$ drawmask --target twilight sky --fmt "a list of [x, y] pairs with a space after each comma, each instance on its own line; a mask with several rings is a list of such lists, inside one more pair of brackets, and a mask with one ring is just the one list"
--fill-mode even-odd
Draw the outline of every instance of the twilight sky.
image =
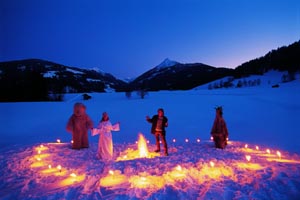
[[265, 55], [269, 51], [282, 46], [286, 46], [300, 39], [300, 0], [156, 0], [17, 0], [0, 0], [0, 62], [14, 60], [32, 58], [44, 59], [65, 65], [82, 68], [98, 68], [119, 78], [135, 77], [159, 64], [166, 58], [183, 63], [199, 62], [213, 66], [234, 68], [246, 61]]

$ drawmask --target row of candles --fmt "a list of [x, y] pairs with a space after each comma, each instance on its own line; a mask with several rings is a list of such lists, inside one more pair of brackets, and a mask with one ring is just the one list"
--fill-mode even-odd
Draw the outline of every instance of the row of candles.
[[[47, 149], [47, 147], [45, 147], [45, 146], [41, 144], [37, 149], [38, 149], [37, 152], [38, 155], [36, 159], [38, 160], [36, 161], [40, 161], [38, 162], [42, 161], [42, 159], [40, 155], [41, 155], [42, 151], [42, 149]], [[76, 182], [77, 178], [76, 180], [77, 175], [74, 173], [70, 173], [70, 177], [74, 178], [73, 179], [73, 182]], [[60, 174], [62, 171], [62, 167], [61, 165], [57, 165], [56, 168], [59, 172]], [[53, 167], [50, 163], [48, 166], [49, 171], [51, 169], [53, 169]], [[61, 143], [60, 139], [57, 139], [57, 143]]]
[[[251, 160], [251, 156], [249, 155], [247, 155], [245, 156], [247, 161], [250, 161]], [[279, 159], [280, 157], [281, 159], [281, 153], [280, 151], [276, 151], [276, 153]], [[266, 151], [268, 154], [272, 154], [271, 153], [270, 149], [266, 149]], [[258, 152], [259, 149], [259, 146], [256, 145], [255, 148]], [[198, 137], [196, 140], [196, 142], [200, 143], [199, 142], [201, 141]], [[248, 144], [244, 144], [246, 145], [244, 146], [246, 149], [249, 148]], [[186, 144], [187, 142], [188, 144], [189, 140], [187, 137], [185, 140]], [[57, 143], [61, 143], [61, 140], [59, 139], [57, 139]], [[176, 141], [176, 139], [171, 140], [175, 143]], [[149, 139], [148, 141], [147, 139], [147, 143], [150, 143]], [[213, 137], [209, 138], [212, 140], [213, 140]], [[71, 143], [73, 143], [73, 140], [71, 140]], [[139, 141], [136, 141], [136, 145], [138, 142]], [[159, 142], [162, 143], [162, 141]], [[228, 141], [228, 138], [227, 139]]]

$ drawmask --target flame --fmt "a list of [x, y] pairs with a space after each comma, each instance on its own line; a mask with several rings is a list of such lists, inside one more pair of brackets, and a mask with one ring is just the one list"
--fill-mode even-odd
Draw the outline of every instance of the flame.
[[138, 146], [139, 154], [140, 158], [147, 157], [148, 157], [148, 153], [149, 153], [147, 146], [147, 144], [146, 140], [142, 134], [140, 132], [138, 142]]
[[247, 161], [250, 161], [251, 160], [251, 156], [249, 155], [247, 155], [245, 156]]

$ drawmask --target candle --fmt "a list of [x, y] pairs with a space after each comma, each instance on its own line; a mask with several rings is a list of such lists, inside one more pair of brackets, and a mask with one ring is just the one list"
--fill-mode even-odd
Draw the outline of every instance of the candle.
[[276, 152], [279, 158], [281, 158], [281, 153], [278, 151]]
[[109, 170], [109, 174], [111, 175], [115, 175], [114, 174], [113, 170]]
[[50, 169], [53, 167], [49, 164], [48, 167]]
[[176, 169], [179, 171], [183, 170], [182, 169], [180, 165], [177, 165]]
[[249, 161], [251, 160], [251, 156], [250, 155], [246, 155], [246, 160]]
[[259, 150], [259, 148], [260, 147], [256, 146], [256, 150]]
[[61, 140], [59, 139], [57, 139], [57, 143], [61, 143]]
[[270, 154], [270, 150], [268, 149], [265, 151], [269, 154]]
[[213, 167], [214, 167], [215, 163], [214, 165], [214, 162], [210, 161], [210, 166]]
[[61, 171], [62, 167], [60, 166], [62, 165], [58, 165], [57, 168], [61, 173]]

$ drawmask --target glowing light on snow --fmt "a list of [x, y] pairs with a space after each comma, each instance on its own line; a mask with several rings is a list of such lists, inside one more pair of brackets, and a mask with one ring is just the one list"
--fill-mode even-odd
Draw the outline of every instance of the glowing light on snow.
[[200, 141], [199, 137], [197, 140], [198, 144]]
[[75, 143], [73, 142], [75, 141], [71, 140], [71, 144]]
[[49, 164], [48, 167], [50, 169], [53, 167]]
[[41, 154], [41, 150], [38, 150], [38, 154]]
[[174, 144], [176, 141], [176, 139], [171, 140], [173, 141]]
[[270, 153], [270, 149], [267, 149], [266, 151], [269, 155]]
[[56, 143], [61, 143], [61, 140], [59, 139], [55, 140], [58, 142]]
[[185, 139], [185, 142], [188, 143], [189, 141], [189, 139]]
[[213, 161], [210, 161], [210, 166], [212, 167], [216, 166], [215, 165]]
[[71, 173], [70, 176], [74, 178], [76, 178], [77, 177], [75, 173]]
[[248, 144], [245, 144], [245, 148], [248, 148]]
[[259, 148], [260, 147], [256, 146], [256, 150], [259, 150]]
[[106, 187], [110, 187], [117, 186], [126, 182], [128, 178], [124, 175], [119, 170], [113, 171], [114, 170], [109, 170], [108, 175], [100, 179], [100, 186]]
[[60, 166], [62, 165], [58, 165], [57, 168], [61, 173], [61, 171], [62, 167]]
[[214, 139], [212, 135], [210, 138], [210, 140], [213, 140]]

